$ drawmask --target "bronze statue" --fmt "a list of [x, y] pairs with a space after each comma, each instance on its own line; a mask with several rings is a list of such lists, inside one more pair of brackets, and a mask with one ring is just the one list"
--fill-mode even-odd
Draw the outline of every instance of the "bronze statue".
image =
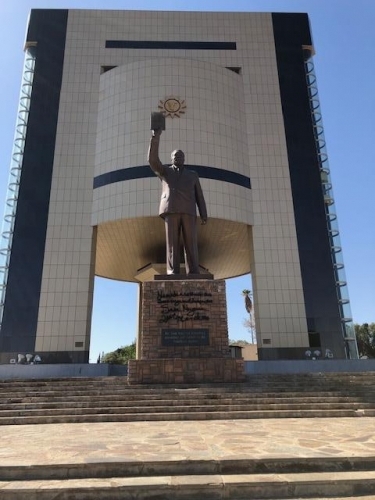
[[181, 150], [176, 150], [171, 153], [172, 166], [166, 166], [161, 163], [158, 154], [161, 129], [152, 131], [148, 156], [148, 160], [151, 168], [162, 181], [162, 191], [159, 214], [165, 220], [167, 274], [174, 275], [180, 274], [180, 236], [182, 232], [184, 246], [186, 274], [199, 274], [199, 268], [196, 218], [196, 204], [198, 208], [202, 225], [207, 223], [207, 214], [205, 201], [197, 173], [184, 167], [185, 156]]

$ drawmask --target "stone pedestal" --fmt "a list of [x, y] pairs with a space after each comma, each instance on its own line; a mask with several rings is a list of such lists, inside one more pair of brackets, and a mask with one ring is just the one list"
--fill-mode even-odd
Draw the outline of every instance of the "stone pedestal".
[[149, 383], [177, 383], [238, 382], [244, 380], [243, 360], [231, 359], [228, 341], [227, 312], [224, 280], [201, 279], [169, 280], [150, 281], [143, 283], [141, 325], [141, 329], [138, 344], [138, 359], [129, 361], [128, 370], [128, 380], [130, 384]]

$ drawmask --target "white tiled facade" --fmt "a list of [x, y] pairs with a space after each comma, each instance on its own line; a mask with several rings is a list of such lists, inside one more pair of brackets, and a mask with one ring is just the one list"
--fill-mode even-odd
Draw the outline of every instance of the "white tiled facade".
[[[296, 234], [271, 14], [255, 13], [215, 13], [69, 10], [68, 23], [46, 244], [35, 351], [88, 350], [97, 235], [97, 273], [123, 279], [117, 262], [110, 270], [110, 247], [140, 244], [139, 226], [158, 225], [163, 240], [163, 227], [157, 215], [161, 184], [156, 177], [119, 182], [93, 189], [93, 177], [120, 169], [145, 165], [150, 131], [150, 112], [158, 110], [159, 101], [169, 96], [177, 96], [186, 103], [186, 112], [178, 118], [167, 118], [166, 131], [162, 134], [160, 155], [163, 162], [167, 162], [171, 151], [178, 147], [185, 151], [187, 164], [219, 168], [239, 173], [251, 179], [251, 189], [218, 180], [201, 179], [209, 214], [207, 255], [211, 246], [222, 251], [223, 261], [242, 258], [245, 264], [238, 273], [252, 271], [258, 344], [265, 348], [308, 346], [307, 326]], [[237, 42], [237, 50], [105, 49], [106, 40], [201, 41]], [[108, 267], [98, 272], [101, 259], [107, 261]], [[241, 68], [239, 74], [225, 68]], [[116, 67], [103, 73], [102, 67]], [[226, 227], [229, 238], [222, 238]], [[121, 230], [123, 241], [117, 243]], [[142, 267], [141, 258], [135, 266]]]
[[[165, 162], [169, 161], [171, 152], [178, 147], [186, 152], [186, 163], [193, 165], [207, 165], [249, 175], [249, 162], [247, 148], [245, 117], [243, 110], [244, 94], [241, 76], [220, 66], [196, 60], [164, 57], [141, 60], [120, 66], [102, 75], [100, 89], [95, 176], [105, 173], [144, 164], [150, 132], [150, 110], [156, 109], [160, 99], [170, 95], [179, 96], [186, 104], [186, 110], [181, 117], [167, 120], [167, 129], [161, 140], [160, 156]], [[160, 182], [155, 178], [113, 184], [94, 190], [93, 226], [115, 219], [154, 216], [160, 197]], [[215, 195], [221, 191], [222, 182], [214, 180], [202, 180], [205, 197], [209, 206], [210, 218], [222, 218], [253, 225], [251, 194], [248, 189], [240, 186], [236, 189], [226, 184], [227, 203]]]

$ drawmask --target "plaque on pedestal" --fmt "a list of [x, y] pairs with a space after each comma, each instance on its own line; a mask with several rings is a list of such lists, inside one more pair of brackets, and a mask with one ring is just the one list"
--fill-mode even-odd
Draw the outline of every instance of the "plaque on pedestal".
[[243, 360], [232, 359], [229, 348], [225, 284], [225, 280], [202, 279], [204, 280], [182, 280], [150, 281], [143, 283], [141, 326], [138, 342], [138, 360], [129, 361], [129, 383], [174, 383], [239, 382], [244, 380]]

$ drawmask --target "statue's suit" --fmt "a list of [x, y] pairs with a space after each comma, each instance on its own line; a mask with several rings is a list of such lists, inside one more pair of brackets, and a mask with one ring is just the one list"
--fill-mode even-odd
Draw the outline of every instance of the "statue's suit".
[[158, 156], [159, 137], [151, 137], [148, 159], [151, 167], [162, 181], [162, 192], [159, 210], [159, 215], [165, 220], [167, 256], [167, 274], [180, 274], [180, 234], [182, 230], [185, 252], [186, 274], [199, 274], [197, 235], [196, 222], [196, 204], [202, 219], [207, 219], [206, 205], [197, 173], [183, 167], [167, 166], [163, 165]]

